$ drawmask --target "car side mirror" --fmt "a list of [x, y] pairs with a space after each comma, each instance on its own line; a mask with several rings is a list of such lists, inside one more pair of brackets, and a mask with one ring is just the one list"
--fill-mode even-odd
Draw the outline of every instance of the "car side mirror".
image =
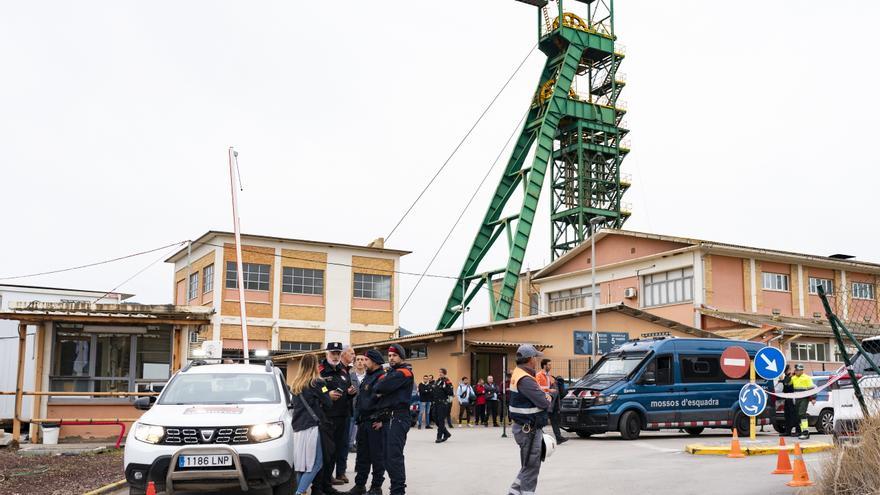
[[641, 379], [640, 382], [642, 384], [651, 385], [656, 384], [656, 377], [654, 372], [648, 371], [643, 374]]
[[144, 397], [140, 397], [135, 400], [133, 404], [134, 407], [139, 410], [145, 410], [143, 411], [149, 410], [156, 401], [158, 397], [152, 396], [148, 396]]

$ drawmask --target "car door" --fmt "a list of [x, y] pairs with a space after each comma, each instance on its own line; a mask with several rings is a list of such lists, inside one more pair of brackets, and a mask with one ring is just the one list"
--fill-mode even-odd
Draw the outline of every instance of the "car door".
[[645, 367], [638, 379], [635, 388], [640, 403], [645, 408], [648, 428], [665, 427], [677, 420], [678, 405], [673, 393], [673, 385], [675, 380], [674, 371], [674, 356], [671, 352], [655, 355]]
[[737, 392], [731, 387], [726, 384], [727, 379], [721, 370], [720, 363], [720, 354], [702, 352], [684, 353], [679, 355], [679, 361], [681, 372], [681, 380], [675, 387], [675, 395], [681, 400], [679, 421], [684, 423], [714, 421], [728, 421], [732, 405], [737, 399]]

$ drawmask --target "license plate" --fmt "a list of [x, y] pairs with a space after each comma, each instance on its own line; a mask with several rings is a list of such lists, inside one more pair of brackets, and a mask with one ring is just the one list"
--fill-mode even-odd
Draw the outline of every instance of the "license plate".
[[233, 463], [231, 455], [182, 455], [178, 457], [178, 468], [185, 468], [216, 467], [223, 466], [231, 466]]
[[576, 416], [566, 416], [566, 421], [570, 423], [577, 423], [578, 419], [578, 417]]

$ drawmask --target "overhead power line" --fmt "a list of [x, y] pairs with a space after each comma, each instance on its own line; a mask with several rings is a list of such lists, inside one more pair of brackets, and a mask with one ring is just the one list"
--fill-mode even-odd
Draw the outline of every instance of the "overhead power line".
[[500, 96], [534, 51], [538, 44], [534, 44], [527, 54], [492, 99], [457, 145], [431, 178], [412, 203], [407, 209], [389, 233], [385, 238], [386, 242], [390, 238], [437, 178], [450, 162], [453, 157], [471, 134]]

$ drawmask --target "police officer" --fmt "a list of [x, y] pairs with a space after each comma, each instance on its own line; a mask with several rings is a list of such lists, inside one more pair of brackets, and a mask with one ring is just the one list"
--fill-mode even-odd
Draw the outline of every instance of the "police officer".
[[451, 434], [447, 428], [446, 420], [449, 414], [453, 395], [454, 394], [451, 382], [446, 376], [446, 368], [440, 368], [438, 378], [434, 383], [432, 412], [434, 421], [437, 426], [437, 432], [435, 444], [444, 442], [450, 438]]
[[517, 367], [512, 374], [510, 385], [509, 417], [514, 423], [512, 430], [515, 439], [520, 449], [521, 468], [508, 493], [512, 495], [530, 494], [535, 493], [542, 459], [543, 428], [548, 422], [548, 410], [551, 405], [551, 398], [548, 393], [542, 391], [535, 377], [538, 358], [543, 355], [532, 345], [524, 344], [519, 347], [516, 354]]
[[[357, 454], [355, 466], [356, 475], [355, 480], [355, 486], [349, 491], [347, 495], [381, 495], [381, 487], [384, 481], [385, 470], [384, 465], [382, 421], [377, 416], [377, 397], [374, 392], [375, 385], [384, 373], [383, 365], [384, 359], [379, 351], [371, 349], [366, 352], [366, 364], [367, 372], [360, 384], [356, 403], [358, 423], [357, 434]], [[367, 491], [366, 484], [372, 466], [372, 473], [371, 488]]]
[[384, 421], [378, 426], [383, 431], [385, 465], [390, 481], [390, 495], [404, 495], [406, 486], [404, 451], [407, 434], [410, 427], [410, 417], [409, 406], [414, 383], [413, 373], [410, 365], [405, 362], [406, 354], [402, 346], [398, 344], [392, 344], [388, 349], [388, 359], [391, 366], [388, 370], [377, 382], [374, 388], [374, 392], [379, 398], [379, 409], [384, 415]]
[[[815, 396], [796, 399], [796, 408], [798, 423], [796, 427], [800, 439], [809, 439], [809, 425], [807, 411], [810, 402], [815, 402]], [[804, 374], [804, 366], [801, 364], [795, 364], [795, 372], [791, 379], [791, 383], [795, 392], [803, 392], [815, 388], [815, 386], [810, 376]]]
[[[347, 367], [341, 360], [343, 346], [342, 342], [329, 342], [326, 347], [326, 357], [321, 361], [320, 370], [320, 376], [324, 379], [333, 403], [327, 415], [330, 424], [329, 432], [334, 445], [334, 452], [324, 452], [325, 462], [322, 470], [320, 488], [324, 494], [332, 495], [340, 493], [332, 485], [346, 482], [344, 468], [338, 461], [337, 448], [346, 448], [349, 431], [352, 398], [358, 392], [352, 384]], [[337, 475], [334, 479], [334, 469]]]

